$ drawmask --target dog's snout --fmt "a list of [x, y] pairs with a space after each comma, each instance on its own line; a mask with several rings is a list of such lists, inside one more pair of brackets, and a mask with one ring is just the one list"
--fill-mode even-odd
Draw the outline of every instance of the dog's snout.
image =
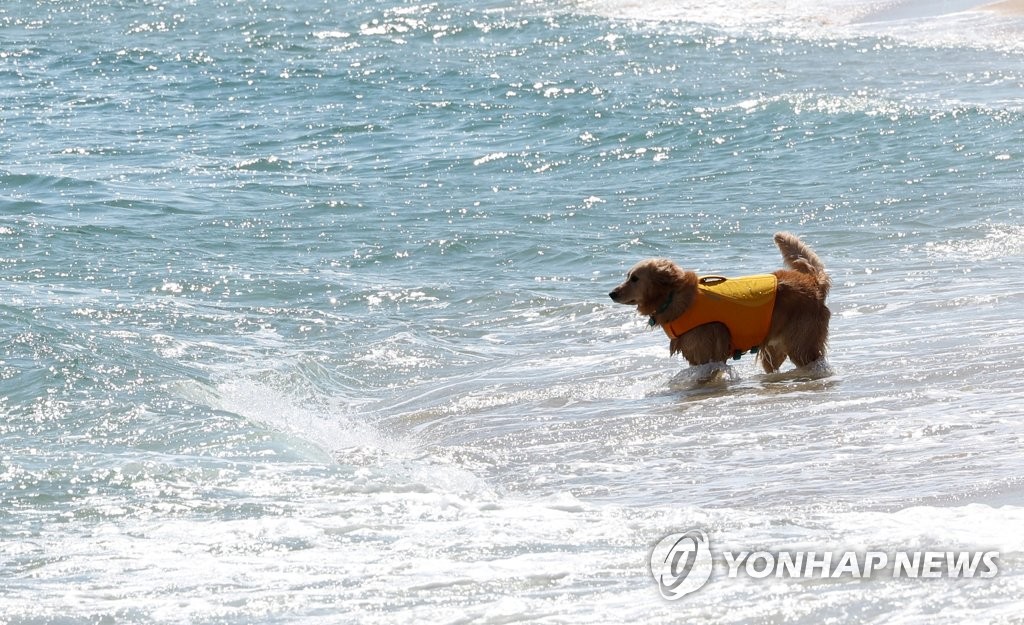
[[618, 300], [618, 291], [616, 290], [612, 290], [614, 291], [609, 292], [609, 296], [612, 300], [617, 302]]

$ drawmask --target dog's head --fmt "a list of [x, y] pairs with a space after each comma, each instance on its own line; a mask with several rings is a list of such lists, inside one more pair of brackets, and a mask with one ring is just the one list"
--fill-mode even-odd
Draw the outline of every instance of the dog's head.
[[665, 303], [670, 293], [688, 286], [695, 286], [696, 278], [688, 281], [688, 275], [692, 272], [686, 272], [671, 261], [664, 259], [648, 259], [638, 263], [628, 272], [626, 280], [608, 294], [615, 303], [636, 306], [639, 314], [651, 316]]

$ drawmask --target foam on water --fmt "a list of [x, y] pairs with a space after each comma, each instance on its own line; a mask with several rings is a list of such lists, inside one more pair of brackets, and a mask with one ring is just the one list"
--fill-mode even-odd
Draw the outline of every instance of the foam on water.
[[917, 45], [996, 48], [1009, 51], [1019, 51], [1021, 44], [1020, 32], [1024, 25], [1024, 11], [979, 0], [828, 0], [824, 1], [792, 0], [783, 3], [761, 0], [714, 0], [697, 2], [689, 1], [667, 3], [644, 0], [582, 0], [575, 4], [580, 10], [611, 18], [683, 25], [710, 25], [733, 32], [770, 32], [778, 35], [811, 38], [829, 38], [853, 36], [889, 37]]

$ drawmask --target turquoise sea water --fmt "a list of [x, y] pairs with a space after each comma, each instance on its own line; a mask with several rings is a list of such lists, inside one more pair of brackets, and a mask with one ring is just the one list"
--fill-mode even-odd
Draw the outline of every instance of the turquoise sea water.
[[[1024, 18], [913, 2], [440, 2], [416, 5], [392, 2], [11, 2], [0, 8], [0, 623], [828, 623], [1019, 622], [1024, 591], [1024, 473], [1021, 376], [1024, 372]], [[761, 375], [750, 359], [738, 361], [729, 385], [695, 388], [659, 331], [606, 296], [635, 261], [663, 255], [700, 272], [738, 274], [773, 270], [781, 262], [770, 236], [779, 229], [797, 232], [818, 251], [833, 276], [830, 375]], [[664, 535], [694, 526], [731, 550], [999, 550], [1001, 574], [993, 579], [760, 580], [716, 574], [705, 589], [676, 603], [662, 600], [648, 571], [650, 550]]]

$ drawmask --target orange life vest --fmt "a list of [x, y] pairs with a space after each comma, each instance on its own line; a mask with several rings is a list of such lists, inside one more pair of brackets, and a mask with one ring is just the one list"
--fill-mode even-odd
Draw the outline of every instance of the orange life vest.
[[745, 277], [727, 278], [716, 276], [704, 276], [698, 281], [697, 292], [692, 304], [680, 317], [661, 325], [669, 338], [674, 339], [699, 326], [714, 322], [724, 323], [730, 332], [731, 348], [735, 357], [762, 344], [769, 331], [777, 290], [777, 277], [772, 274], [760, 274]]

